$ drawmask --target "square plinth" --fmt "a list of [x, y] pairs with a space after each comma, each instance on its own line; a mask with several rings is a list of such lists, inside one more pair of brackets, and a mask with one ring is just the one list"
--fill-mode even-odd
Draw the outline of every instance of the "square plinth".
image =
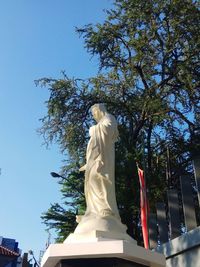
[[137, 246], [134, 242], [130, 242], [122, 240], [103, 241], [83, 243], [74, 243], [52, 244], [48, 248], [43, 256], [41, 266], [44, 267], [78, 267], [91, 266], [98, 267], [102, 266], [107, 267], [115, 266], [120, 267], [129, 267], [133, 266], [138, 267], [142, 266], [161, 267], [165, 267], [165, 258], [162, 254], [148, 250], [144, 249], [143, 247]]

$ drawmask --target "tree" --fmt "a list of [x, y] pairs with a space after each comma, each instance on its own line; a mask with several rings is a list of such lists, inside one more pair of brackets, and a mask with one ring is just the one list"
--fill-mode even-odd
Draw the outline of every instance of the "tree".
[[[200, 14], [198, 1], [186, 0], [157, 0], [147, 1], [115, 0], [114, 9], [106, 11], [108, 16], [104, 23], [95, 25], [89, 24], [82, 28], [77, 28], [77, 32], [84, 38], [86, 48], [91, 55], [99, 57], [99, 74], [86, 80], [70, 78], [64, 73], [62, 78], [58, 79], [42, 78], [37, 83], [48, 88], [51, 96], [47, 101], [48, 115], [42, 119], [43, 125], [41, 132], [48, 144], [55, 140], [60, 145], [61, 151], [67, 151], [69, 160], [63, 168], [63, 174], [67, 177], [67, 181], [61, 182], [63, 195], [71, 200], [67, 204], [75, 219], [77, 210], [84, 210], [83, 184], [85, 178], [77, 171], [84, 161], [84, 159], [89, 127], [92, 119], [89, 113], [89, 108], [96, 102], [106, 102], [109, 111], [116, 116], [119, 124], [120, 139], [116, 147], [116, 183], [117, 199], [122, 221], [127, 225], [129, 233], [137, 239], [138, 231], [132, 226], [138, 224], [139, 198], [139, 188], [136, 167], [136, 161], [140, 162], [145, 170], [147, 182], [150, 192], [151, 207], [157, 199], [162, 198], [166, 187], [165, 178], [166, 147], [170, 149], [173, 160], [173, 173], [174, 179], [180, 170], [187, 171], [190, 158], [193, 152], [194, 145], [199, 143], [197, 136], [196, 119], [200, 113], [200, 83], [199, 79], [200, 65], [200, 41], [199, 36]], [[56, 217], [61, 208], [55, 204], [42, 217], [47, 226], [55, 227], [62, 219]], [[70, 222], [71, 212], [68, 221], [66, 217], [66, 223], [71, 225], [70, 232], [75, 226], [74, 219]], [[70, 233], [68, 228], [63, 230], [61, 236], [65, 236]], [[81, 181], [80, 188], [77, 188], [77, 181]], [[56, 224], [50, 224], [51, 219]], [[64, 227], [58, 224], [58, 229]]]

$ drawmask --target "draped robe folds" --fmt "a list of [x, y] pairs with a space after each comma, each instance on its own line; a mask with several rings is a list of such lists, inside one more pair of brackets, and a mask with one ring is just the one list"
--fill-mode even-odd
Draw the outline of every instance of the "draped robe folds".
[[86, 211], [86, 215], [93, 214], [97, 214], [101, 216], [106, 216], [110, 215], [114, 216], [119, 217], [116, 201], [115, 192], [115, 186], [114, 171], [115, 159], [114, 144], [117, 139], [118, 133], [117, 127], [117, 123], [114, 117], [106, 112], [106, 115], [101, 119], [97, 125], [91, 127], [89, 132], [90, 138], [87, 149], [87, 153], [86, 158], [87, 159], [85, 177], [85, 195], [87, 208]]
[[119, 236], [127, 240], [130, 238], [126, 233], [126, 226], [121, 223], [116, 201], [115, 190], [115, 156], [114, 145], [118, 137], [117, 120], [110, 114], [106, 113], [96, 125], [91, 127], [89, 132], [90, 138], [87, 148], [85, 174], [85, 186], [86, 210], [85, 214], [77, 217], [79, 223], [74, 232], [74, 234], [86, 234], [92, 231], [100, 231], [106, 233], [114, 233], [113, 235], [118, 238]]

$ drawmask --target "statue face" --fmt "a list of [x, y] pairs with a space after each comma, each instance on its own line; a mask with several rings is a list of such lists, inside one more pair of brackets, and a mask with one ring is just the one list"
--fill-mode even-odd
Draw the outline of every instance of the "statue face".
[[92, 112], [93, 117], [97, 122], [100, 121], [101, 117], [102, 119], [102, 114], [100, 110], [98, 108], [94, 108], [93, 107]]

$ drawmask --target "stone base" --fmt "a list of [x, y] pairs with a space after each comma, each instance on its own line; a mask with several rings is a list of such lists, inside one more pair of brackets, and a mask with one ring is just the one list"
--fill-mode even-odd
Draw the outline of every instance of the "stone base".
[[107, 215], [105, 210], [104, 209], [105, 214], [104, 215], [100, 215], [95, 213], [89, 212], [91, 213], [86, 213], [82, 216], [77, 216], [78, 221], [78, 224], [74, 232], [75, 233], [77, 234], [84, 233], [97, 230], [100, 231], [108, 232], [112, 231], [122, 233], [126, 233], [127, 228], [126, 225], [122, 224], [120, 217], [115, 215], [111, 213], [107, 213]]
[[[91, 242], [71, 243], [55, 244], [51, 244], [45, 253], [42, 259], [41, 266], [44, 267], [82, 267], [86, 266], [88, 267], [92, 266], [97, 267], [109, 267], [113, 266], [122, 267], [129, 267], [133, 266], [137, 267], [142, 266], [161, 267], [165, 267], [165, 259], [164, 255], [154, 252], [147, 250], [142, 247], [137, 246], [134, 242], [130, 242], [122, 240], [108, 240], [104, 241]], [[113, 263], [119, 264], [115, 266]]]
[[73, 233], [68, 236], [64, 242], [65, 243], [80, 243], [85, 242], [83, 243], [102, 241], [121, 240], [125, 240], [136, 244], [136, 241], [127, 234], [126, 233], [114, 232], [115, 231], [110, 232], [106, 231], [101, 231], [95, 230], [83, 234], [79, 234]]

